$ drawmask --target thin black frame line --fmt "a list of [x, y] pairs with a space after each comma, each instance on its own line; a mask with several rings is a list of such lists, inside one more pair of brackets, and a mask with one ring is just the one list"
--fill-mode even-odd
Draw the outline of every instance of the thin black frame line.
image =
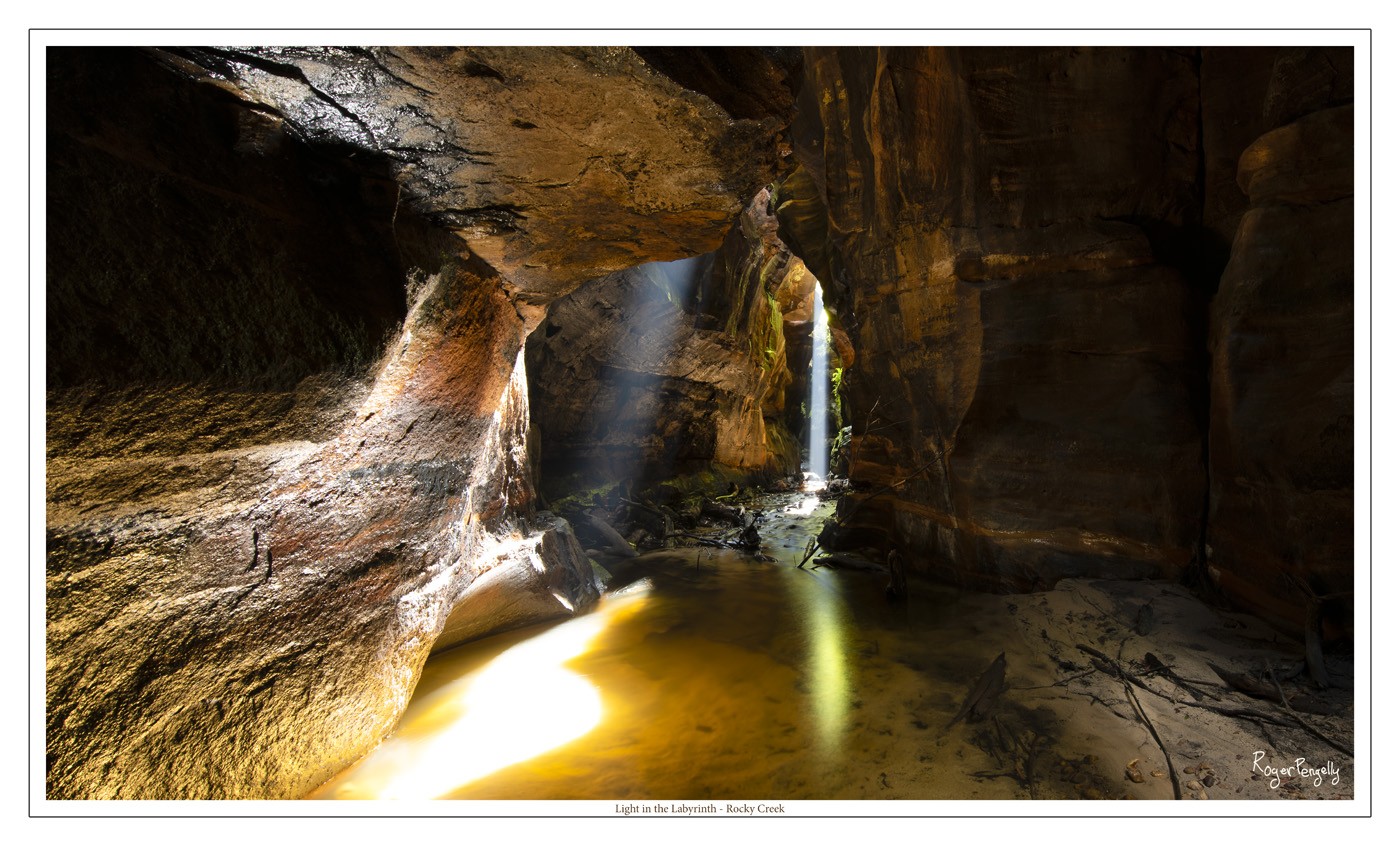
[[403, 27], [376, 28], [372, 27], [337, 27], [323, 28], [301, 27], [280, 28], [264, 27], [123, 27], [101, 28], [61, 27], [32, 27], [29, 32], [102, 32], [151, 31], [325, 32], [360, 31], [405, 32], [796, 32], [997, 32], [1306, 32], [1373, 32], [1373, 27], [1351, 27], [1187, 28], [1067, 27], [1048, 28], [906, 27], [781, 28], [777, 27], [729, 28], [714, 27], [692, 28], [640, 27], [590, 27], [568, 28], [520, 27], [423, 28]]

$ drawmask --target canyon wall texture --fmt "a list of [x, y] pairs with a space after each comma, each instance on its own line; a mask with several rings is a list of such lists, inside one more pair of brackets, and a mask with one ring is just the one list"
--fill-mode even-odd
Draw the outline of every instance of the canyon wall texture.
[[1263, 94], [1240, 108], [1256, 132], [1238, 158], [1237, 191], [1246, 199], [1211, 314], [1210, 506], [1207, 553], [1210, 575], [1228, 597], [1282, 628], [1297, 630], [1315, 612], [1329, 635], [1350, 635], [1354, 560], [1354, 149], [1352, 56], [1350, 49], [1289, 48], [1277, 50]]
[[587, 608], [598, 596], [591, 568], [562, 520], [532, 512], [522, 345], [551, 298], [604, 271], [716, 249], [744, 204], [777, 168], [776, 120], [737, 120], [624, 50], [51, 50], [48, 56], [46, 747], [49, 798], [296, 798], [355, 760], [391, 730], [432, 647]]
[[793, 150], [802, 170], [777, 190], [784, 236], [823, 280], [857, 351], [847, 378], [853, 430], [849, 470], [854, 484], [883, 491], [847, 516], [848, 525], [901, 547], [917, 569], [934, 570], [972, 587], [1029, 588], [1075, 574], [1173, 578], [1183, 574], [1198, 546], [1206, 484], [1201, 439], [1205, 405], [1198, 389], [1205, 303], [1188, 271], [1162, 252], [1153, 239], [1196, 223], [1199, 119], [1196, 61], [1192, 51], [1039, 49], [810, 49]]
[[774, 192], [784, 239], [822, 279], [857, 350], [847, 379], [853, 428], [849, 473], [859, 493], [841, 504], [847, 544], [898, 545], [916, 567], [971, 586], [1018, 590], [1072, 575], [1211, 579], [1229, 599], [1293, 630], [1303, 625], [1301, 595], [1284, 573], [1302, 577], [1318, 595], [1347, 592], [1351, 582], [1351, 368], [1350, 49], [809, 48], [792, 141], [797, 166]]

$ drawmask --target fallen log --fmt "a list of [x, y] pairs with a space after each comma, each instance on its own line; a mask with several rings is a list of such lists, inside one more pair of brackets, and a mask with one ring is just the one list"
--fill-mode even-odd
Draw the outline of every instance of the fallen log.
[[648, 504], [625, 498], [621, 501], [632, 510], [634, 518], [639, 511], [644, 516], [637, 521], [644, 524], [647, 532], [653, 536], [664, 540], [674, 530], [674, 512], [655, 507]]
[[847, 553], [835, 552], [820, 556], [815, 559], [812, 566], [824, 566], [834, 569], [840, 569], [859, 570], [875, 572], [881, 572], [885, 569], [865, 558]]
[[742, 509], [730, 507], [713, 502], [704, 502], [701, 507], [701, 516], [727, 522], [733, 526], [739, 527], [744, 525]]

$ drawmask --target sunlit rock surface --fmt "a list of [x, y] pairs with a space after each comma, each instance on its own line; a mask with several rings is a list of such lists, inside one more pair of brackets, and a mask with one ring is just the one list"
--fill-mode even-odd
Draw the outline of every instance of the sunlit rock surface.
[[736, 120], [622, 50], [314, 50], [53, 50], [49, 52], [47, 357], [46, 792], [50, 798], [297, 798], [360, 756], [393, 726], [429, 652], [450, 620], [455, 639], [591, 607], [598, 588], [564, 523], [532, 520], [522, 343], [543, 310], [533, 305], [606, 270], [713, 249], [776, 161], [777, 120]]
[[589, 609], [600, 591], [591, 564], [565, 520], [542, 512], [527, 524], [528, 533], [517, 532], [516, 537], [492, 538], [490, 550], [483, 550], [484, 557], [496, 559], [497, 564], [474, 581], [456, 602], [433, 647], [435, 653], [483, 636]]
[[803, 276], [802, 266], [776, 237], [776, 222], [768, 212], [768, 191], [761, 191], [737, 222], [718, 251], [691, 260], [644, 266], [594, 280], [553, 304], [526, 346], [534, 422], [540, 427], [544, 486], [551, 495], [622, 480], [651, 482], [720, 465], [734, 469], [786, 474], [797, 470], [796, 443], [783, 419], [794, 365], [787, 355], [779, 293], [790, 278]]
[[[529, 300], [541, 304], [589, 279], [647, 262], [687, 257], [714, 249], [748, 198], [776, 174], [777, 142], [791, 99], [780, 84], [733, 117], [708, 97], [680, 86], [627, 48], [511, 47], [311, 48], [171, 49], [162, 54], [173, 66], [216, 83], [314, 141], [346, 145], [383, 156], [403, 189], [402, 205], [451, 230]], [[754, 52], [744, 66], [782, 74], [773, 58]], [[743, 91], [738, 80], [728, 80], [727, 92]]]

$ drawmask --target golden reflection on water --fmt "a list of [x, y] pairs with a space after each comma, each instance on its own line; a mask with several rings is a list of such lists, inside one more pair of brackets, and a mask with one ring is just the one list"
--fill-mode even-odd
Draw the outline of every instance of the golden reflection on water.
[[[473, 651], [435, 658], [393, 735], [355, 767], [318, 789], [310, 798], [363, 799], [434, 799], [509, 765], [535, 756], [589, 733], [603, 718], [603, 702], [595, 685], [565, 665], [585, 652], [603, 629], [645, 601], [645, 586], [608, 600], [596, 612], [564, 622], [510, 646], [480, 666], [472, 667]], [[461, 673], [424, 695], [439, 677]]]
[[651, 584], [646, 593], [610, 595], [592, 614], [467, 644], [431, 658], [397, 732], [368, 757], [312, 794], [311, 798], [585, 799], [712, 798], [932, 798], [1009, 795], [1014, 783], [952, 781], [963, 745], [947, 743], [934, 727], [948, 723], [967, 687], [966, 667], [985, 667], [986, 652], [1006, 614], [999, 598], [980, 600], [941, 590], [903, 606], [886, 602], [882, 574], [795, 568], [808, 540], [832, 508], [824, 502], [808, 513], [804, 495], [796, 492], [768, 511], [764, 550], [778, 560], [767, 563], [730, 550], [692, 548], [655, 553], [612, 566], [619, 583]]
[[804, 623], [808, 652], [805, 665], [810, 682], [810, 699], [818, 741], [824, 754], [833, 756], [840, 753], [853, 697], [848, 661], [850, 646], [849, 630], [850, 622], [845, 613], [844, 600], [827, 581], [825, 573], [804, 571], [809, 578], [786, 580], [786, 585], [806, 612]]

